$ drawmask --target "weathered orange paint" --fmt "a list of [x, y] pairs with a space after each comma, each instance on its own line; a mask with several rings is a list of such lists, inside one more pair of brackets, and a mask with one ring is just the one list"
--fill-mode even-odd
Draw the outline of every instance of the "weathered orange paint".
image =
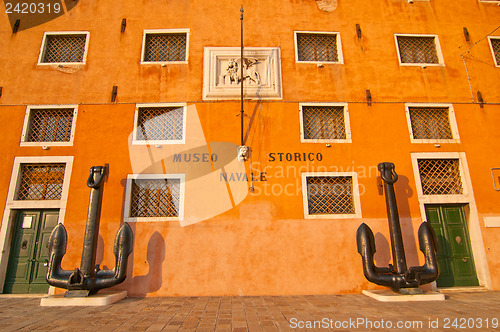
[[[363, 289], [376, 287], [364, 278], [355, 238], [357, 227], [364, 221], [373, 229], [377, 242], [376, 264], [387, 265], [391, 259], [384, 197], [378, 192], [376, 164], [385, 161], [394, 162], [400, 178], [395, 187], [409, 265], [423, 264], [423, 256], [418, 250], [417, 229], [422, 220], [410, 152], [466, 152], [492, 289], [500, 289], [500, 229], [484, 227], [483, 217], [500, 215], [500, 193], [493, 191], [490, 168], [500, 166], [498, 123], [500, 119], [500, 68], [495, 67], [486, 37], [495, 28], [500, 17], [500, 7], [471, 0], [406, 2], [402, 0], [340, 2], [332, 13], [321, 12], [312, 0], [269, 1], [263, 0], [245, 0], [245, 45], [255, 47], [280, 47], [283, 101], [245, 101], [245, 127], [249, 127], [247, 145], [252, 147], [252, 166], [246, 162], [247, 173], [266, 171], [267, 182], [254, 182], [255, 192], [248, 195], [242, 203], [211, 219], [184, 228], [173, 222], [131, 223], [135, 239], [127, 280], [116, 288], [139, 296], [266, 295], [358, 293]], [[90, 166], [109, 164], [109, 176], [105, 181], [97, 261], [103, 266], [114, 268], [113, 240], [123, 218], [126, 178], [132, 171], [128, 147], [128, 135], [133, 131], [135, 103], [183, 102], [196, 107], [207, 142], [239, 142], [239, 103], [235, 101], [202, 101], [204, 46], [239, 47], [239, 5], [230, 0], [136, 1], [100, 1], [81, 1], [70, 13], [50, 22], [13, 35], [5, 14], [0, 17], [0, 81], [3, 91], [0, 101], [1, 150], [0, 177], [0, 202], [6, 202], [14, 158], [18, 156], [74, 156], [65, 223], [69, 239], [63, 269], [79, 267], [89, 192], [85, 184]], [[362, 219], [304, 220], [300, 172], [330, 170], [358, 171], [359, 185], [365, 189], [361, 197]], [[19, 147], [26, 105], [79, 104], [73, 147]], [[348, 102], [352, 143], [320, 144], [300, 142], [299, 102]], [[410, 143], [404, 102], [453, 104], [461, 143], [435, 145]], [[91, 31], [86, 63], [69, 74], [57, 68], [36, 65], [44, 31]], [[188, 64], [140, 65], [143, 29], [178, 29], [190, 28]], [[326, 64], [322, 67], [295, 62], [294, 31], [332, 31], [340, 33], [344, 64]], [[405, 67], [398, 64], [394, 33], [438, 34], [445, 66]], [[272, 152], [322, 153], [322, 162], [270, 162], [266, 155]], [[461, 53], [464, 54], [473, 94], [480, 90], [487, 104], [482, 109], [473, 100]], [[109, 102], [113, 85], [119, 86], [116, 103]], [[461, 30], [466, 25], [471, 35], [471, 43], [466, 43]], [[372, 92], [373, 104], [368, 107], [365, 95], [367, 88]], [[120, 22], [123, 17], [128, 19], [125, 33], [120, 33]], [[356, 37], [355, 24], [361, 24], [362, 39]]]

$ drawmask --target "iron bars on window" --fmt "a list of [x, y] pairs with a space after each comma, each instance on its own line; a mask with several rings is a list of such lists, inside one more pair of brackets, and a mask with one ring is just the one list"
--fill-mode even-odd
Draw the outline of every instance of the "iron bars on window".
[[460, 172], [460, 166], [459, 159], [419, 159], [418, 164], [422, 186], [423, 195], [458, 195], [463, 194], [463, 190]]
[[453, 137], [450, 125], [449, 114], [449, 108], [410, 107], [409, 109], [413, 139], [453, 139]]
[[145, 107], [139, 109], [136, 140], [154, 141], [177, 140], [183, 140], [183, 128], [184, 108], [180, 107]]
[[346, 134], [344, 114], [344, 106], [302, 106], [303, 120], [303, 127], [304, 139], [346, 139]]
[[157, 34], [147, 34], [145, 39], [144, 62], [156, 62], [179, 61], [186, 61], [186, 53], [187, 37], [186, 33], [161, 33]]
[[44, 63], [68, 63], [83, 62], [86, 42], [86, 35], [48, 35], [46, 38], [45, 49], [42, 61]]
[[17, 198], [19, 200], [57, 200], [61, 199], [65, 169], [65, 164], [53, 163], [55, 164], [21, 164], [21, 178]]
[[179, 217], [180, 187], [180, 179], [136, 179], [132, 181], [131, 196], [131, 202], [130, 217]]
[[66, 142], [70, 141], [74, 109], [31, 109], [29, 121], [28, 132], [26, 139], [27, 142]]
[[339, 60], [337, 45], [337, 34], [301, 33], [297, 33], [297, 41], [298, 61], [330, 62], [338, 62]]
[[307, 178], [307, 186], [308, 208], [309, 214], [311, 215], [326, 214], [354, 214], [355, 212], [353, 197], [352, 177], [313, 176]]
[[435, 41], [435, 37], [406, 36], [397, 36], [397, 39], [400, 56], [401, 63], [439, 63], [439, 59], [437, 53]]

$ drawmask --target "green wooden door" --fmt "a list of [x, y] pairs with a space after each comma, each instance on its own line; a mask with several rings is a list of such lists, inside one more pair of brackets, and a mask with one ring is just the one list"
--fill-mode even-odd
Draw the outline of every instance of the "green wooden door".
[[426, 205], [425, 209], [426, 211], [427, 220], [433, 228], [437, 236], [439, 247], [437, 253], [439, 275], [437, 282], [437, 287], [475, 286], [479, 285], [477, 277], [470, 243], [468, 230], [463, 205]]
[[57, 210], [33, 211], [35, 210], [19, 210], [17, 213], [11, 243], [11, 247], [4, 287], [4, 293], [46, 293], [49, 286], [45, 279], [47, 271], [48, 253], [48, 242], [52, 229], [57, 225], [59, 213]]

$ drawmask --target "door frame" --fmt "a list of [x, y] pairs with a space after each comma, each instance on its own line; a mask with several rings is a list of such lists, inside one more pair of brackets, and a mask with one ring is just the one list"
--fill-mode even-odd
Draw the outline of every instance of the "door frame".
[[[416, 185], [416, 189], [418, 197], [421, 221], [426, 219], [425, 204], [464, 204], [464, 210], [470, 238], [472, 254], [474, 258], [475, 267], [479, 285], [491, 289], [491, 280], [480, 226], [478, 213], [471, 182], [466, 156], [464, 152], [426, 152], [422, 153], [411, 153], [411, 157]], [[460, 175], [462, 180], [463, 194], [459, 195], [424, 195], [422, 189], [418, 164], [418, 159], [459, 159]], [[432, 288], [437, 289], [436, 282], [432, 282]]]
[[[16, 220], [16, 210], [25, 210], [34, 209], [38, 210], [51, 209], [59, 209], [59, 223], [64, 223], [66, 210], [69, 187], [73, 162], [73, 156], [43, 156], [41, 157], [15, 157], [14, 160], [8, 192], [0, 230], [0, 291], [3, 292], [8, 263], [9, 259], [11, 242], [14, 228], [13, 226]], [[14, 200], [19, 188], [21, 173], [21, 165], [29, 163], [32, 164], [41, 163], [66, 163], [62, 192], [60, 200]], [[54, 287], [49, 287], [49, 294], [54, 294]]]

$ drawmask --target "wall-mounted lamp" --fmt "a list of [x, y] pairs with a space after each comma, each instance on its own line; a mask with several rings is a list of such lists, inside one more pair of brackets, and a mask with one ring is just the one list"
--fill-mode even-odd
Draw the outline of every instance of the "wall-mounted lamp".
[[371, 106], [372, 104], [372, 99], [371, 92], [370, 90], [366, 90], [366, 99], [368, 106]]
[[116, 101], [117, 93], [117, 86], [113, 86], [111, 97], [111, 102], [115, 102]]
[[463, 31], [466, 42], [470, 42], [470, 35], [467, 28], [465, 27], [463, 27]]
[[18, 30], [20, 25], [20, 19], [17, 19], [16, 22], [15, 22], [13, 27], [12, 30], [13, 33], [17, 33]]
[[477, 91], [477, 95], [478, 101], [480, 105], [480, 108], [483, 108], [484, 106], [484, 100], [480, 91]]
[[359, 24], [356, 24], [356, 30], [357, 38], [360, 39], [361, 39], [362, 35], [362, 32]]
[[127, 23], [126, 22], [126, 18], [123, 18], [121, 24], [121, 33], [124, 33], [126, 28]]

